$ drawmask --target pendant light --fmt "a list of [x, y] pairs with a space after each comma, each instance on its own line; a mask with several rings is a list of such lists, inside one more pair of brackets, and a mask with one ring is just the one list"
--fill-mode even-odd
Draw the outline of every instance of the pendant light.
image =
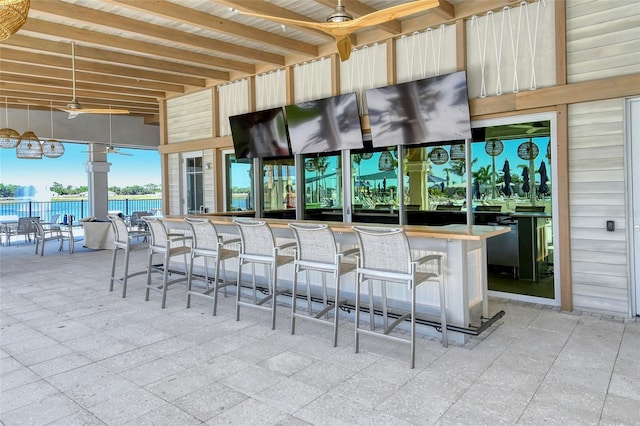
[[57, 140], [52, 138], [54, 134], [53, 129], [53, 112], [52, 101], [50, 101], [51, 130], [51, 139], [42, 140], [42, 153], [45, 157], [52, 158], [58, 158], [64, 154], [65, 150], [63, 144]]
[[5, 124], [7, 127], [0, 129], [0, 148], [15, 148], [18, 144], [20, 140], [20, 135], [15, 129], [9, 128], [8, 119], [8, 99], [9, 98], [5, 97]]
[[[21, 135], [19, 143], [16, 148], [16, 154], [18, 158], [23, 159], [42, 159], [42, 145], [37, 135], [33, 131], [27, 130]], [[30, 126], [30, 114], [29, 105], [27, 105], [28, 117], [28, 124], [27, 128], [31, 127]]]

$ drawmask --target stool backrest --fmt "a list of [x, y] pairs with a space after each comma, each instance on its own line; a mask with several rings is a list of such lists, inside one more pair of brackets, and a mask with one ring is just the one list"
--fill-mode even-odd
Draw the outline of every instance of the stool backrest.
[[394, 228], [361, 227], [355, 226], [351, 229], [355, 231], [360, 252], [360, 267], [375, 270], [402, 273], [410, 273], [412, 257], [408, 239], [405, 233], [402, 229]]
[[128, 236], [128, 232], [127, 225], [121, 217], [117, 215], [107, 215], [108, 219], [111, 221], [112, 227], [114, 231], [114, 238], [116, 242], [123, 243], [127, 243]]
[[151, 238], [150, 245], [155, 247], [162, 248], [167, 248], [167, 238], [168, 240], [166, 229], [161, 219], [155, 217], [149, 216], [145, 216], [141, 218], [145, 221], [149, 229]]
[[197, 218], [185, 218], [185, 222], [189, 224], [192, 231], [193, 241], [193, 248], [212, 250], [218, 250], [219, 235], [215, 226], [210, 220]]
[[240, 253], [249, 255], [270, 256], [274, 256], [275, 239], [269, 225], [263, 221], [245, 220], [235, 219], [234, 221], [240, 234], [241, 242], [241, 246]]
[[331, 229], [325, 224], [312, 224], [290, 223], [289, 225], [295, 237], [297, 246], [296, 255], [296, 259], [302, 261], [317, 262], [329, 264], [336, 264], [337, 248], [334, 235]]

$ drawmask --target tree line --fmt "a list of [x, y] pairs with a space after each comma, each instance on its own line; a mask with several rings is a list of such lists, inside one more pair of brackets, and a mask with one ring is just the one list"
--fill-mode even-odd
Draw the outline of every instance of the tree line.
[[[161, 186], [150, 183], [145, 185], [134, 185], [123, 187], [112, 186], [108, 188], [109, 191], [118, 195], [145, 195], [157, 193], [161, 191]], [[77, 187], [69, 185], [65, 186], [55, 181], [49, 190], [61, 196], [76, 195], [80, 195], [88, 192], [88, 186], [79, 186]], [[0, 183], [0, 198], [15, 198], [20, 196], [21, 188], [25, 188], [23, 186], [8, 184], [7, 185]]]

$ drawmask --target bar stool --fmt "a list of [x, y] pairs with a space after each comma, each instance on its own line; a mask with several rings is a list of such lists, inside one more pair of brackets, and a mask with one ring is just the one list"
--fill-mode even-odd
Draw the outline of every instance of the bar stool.
[[[135, 276], [145, 274], [146, 270], [137, 271], [133, 273], [129, 273], [129, 266], [130, 252], [136, 246], [132, 243], [141, 239], [146, 240], [149, 235], [149, 232], [130, 232], [125, 222], [120, 216], [114, 215], [107, 215], [110, 221], [114, 232], [114, 243], [112, 251], [112, 257], [110, 283], [109, 291], [112, 292], [116, 281], [123, 285], [122, 298], [126, 297], [127, 283], [128, 279]], [[115, 274], [117, 259], [117, 254], [118, 250], [124, 250], [123, 275], [120, 279]]]
[[[238, 257], [239, 261], [236, 298], [236, 321], [240, 320], [240, 306], [252, 307], [262, 309], [271, 310], [272, 316], [272, 329], [275, 329], [276, 317], [277, 296], [286, 292], [285, 290], [278, 290], [277, 284], [277, 272], [279, 267], [293, 262], [293, 256], [280, 255], [280, 252], [286, 248], [295, 247], [295, 242], [277, 245], [270, 226], [263, 221], [233, 219], [239, 232], [241, 240], [241, 247]], [[255, 264], [262, 264], [269, 269], [267, 296], [258, 300], [255, 270]], [[253, 302], [242, 301], [242, 267], [247, 264], [252, 264], [252, 274]], [[270, 301], [271, 306], [263, 306]]]
[[[415, 365], [416, 300], [416, 288], [425, 282], [434, 281], [438, 283], [442, 342], [443, 347], [448, 347], [447, 332], [443, 256], [439, 254], [430, 254], [417, 259], [413, 258], [407, 236], [402, 229], [354, 226], [360, 252], [357, 270], [356, 291], [355, 332], [355, 353], [359, 350], [359, 334], [371, 335], [398, 342], [410, 343], [411, 356], [410, 365], [413, 369]], [[404, 313], [398, 312], [398, 317], [392, 324], [388, 324], [389, 313], [387, 306], [386, 286], [390, 283], [401, 283], [407, 285], [411, 294], [410, 311]], [[381, 301], [383, 305], [383, 313], [385, 327], [383, 331], [376, 331], [374, 324], [374, 304], [371, 280], [381, 281], [382, 285]], [[370, 329], [360, 328], [360, 310], [361, 286], [365, 281], [369, 282], [368, 294], [369, 298], [371, 322]], [[410, 339], [390, 334], [394, 328], [409, 319], [410, 323]], [[436, 272], [418, 272], [417, 267], [432, 261], [436, 267]]]
[[[302, 318], [326, 324], [333, 325], [333, 346], [337, 347], [338, 331], [339, 308], [345, 301], [340, 299], [340, 287], [342, 275], [346, 274], [356, 269], [356, 264], [343, 262], [344, 258], [358, 252], [357, 248], [339, 251], [332, 230], [325, 224], [313, 224], [289, 223], [295, 237], [297, 246], [294, 264], [294, 275], [292, 289], [292, 304], [291, 333], [295, 335], [296, 318]], [[312, 308], [314, 303], [311, 286], [309, 271], [319, 271], [322, 276], [322, 309], [318, 312], [314, 313]], [[304, 271], [306, 275], [306, 282], [307, 286], [306, 295], [299, 295], [297, 290], [298, 286], [298, 274]], [[328, 299], [326, 277], [328, 273], [332, 273], [335, 288], [332, 300]], [[297, 299], [299, 298], [306, 298], [307, 306], [307, 313], [297, 311]], [[328, 313], [333, 310], [333, 320], [329, 320]]]
[[[164, 309], [166, 305], [166, 295], [169, 286], [176, 283], [187, 281], [187, 275], [169, 281], [170, 265], [171, 259], [177, 256], [184, 256], [184, 260], [185, 272], [187, 267], [187, 256], [191, 251], [191, 246], [186, 244], [192, 242], [192, 237], [174, 233], [168, 233], [162, 220], [156, 217], [146, 216], [142, 218], [145, 222], [150, 232], [151, 239], [149, 245], [147, 272], [147, 287], [145, 300], [149, 301], [150, 290], [158, 291], [162, 293], [162, 302], [161, 307]], [[158, 270], [158, 266], [153, 266], [153, 255], [157, 253], [163, 255], [163, 262], [160, 266], [162, 270], [163, 276], [162, 286], [158, 288], [152, 285], [151, 280], [151, 273]]]
[[[238, 256], [238, 251], [224, 248], [225, 245], [241, 242], [239, 238], [223, 240], [217, 231], [216, 227], [211, 221], [207, 219], [185, 218], [186, 223], [191, 227], [193, 239], [187, 283], [187, 308], [190, 308], [191, 296], [197, 296], [212, 299], [213, 303], [213, 315], [216, 315], [217, 309], [218, 291], [221, 289], [231, 285], [236, 285], [235, 282], [227, 282], [226, 277], [225, 263], [224, 261]], [[194, 260], [201, 256], [204, 260], [204, 274], [203, 278], [195, 278], [193, 272]], [[214, 259], [215, 263], [215, 270], [212, 282], [209, 274], [208, 263], [207, 259]], [[202, 281], [204, 285], [203, 291], [194, 290], [192, 285], [194, 280]], [[222, 279], [219, 278], [219, 272], [221, 263], [223, 271]]]

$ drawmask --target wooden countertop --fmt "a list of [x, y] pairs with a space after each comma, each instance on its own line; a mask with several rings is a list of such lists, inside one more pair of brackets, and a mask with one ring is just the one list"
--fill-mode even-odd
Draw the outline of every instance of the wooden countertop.
[[[360, 223], [349, 223], [330, 221], [317, 221], [276, 219], [256, 218], [255, 220], [265, 221], [275, 228], [288, 228], [288, 224], [293, 222], [298, 223], [319, 223], [329, 225], [333, 231], [337, 233], [342, 232], [353, 233], [352, 226], [391, 228], [402, 228], [411, 237], [444, 239], [459, 240], [483, 240], [492, 237], [510, 232], [511, 228], [506, 226], [473, 225], [455, 224], [440, 226], [398, 225], [382, 224]], [[228, 214], [222, 215], [211, 214], [203, 215], [189, 215], [189, 217], [196, 217], [205, 218], [211, 220], [214, 224], [227, 225], [233, 222], [234, 217]], [[163, 219], [170, 221], [183, 221], [185, 216], [167, 216]]]

